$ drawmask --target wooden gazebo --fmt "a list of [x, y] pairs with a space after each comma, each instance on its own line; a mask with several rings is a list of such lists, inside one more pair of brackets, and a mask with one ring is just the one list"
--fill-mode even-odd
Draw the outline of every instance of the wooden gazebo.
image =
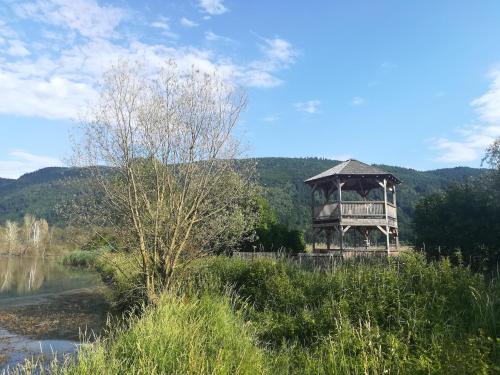
[[[397, 211], [396, 202], [396, 186], [401, 183], [394, 175], [377, 167], [371, 166], [356, 160], [350, 159], [335, 166], [305, 181], [311, 188], [312, 225], [313, 231], [313, 252], [348, 251], [377, 250], [370, 241], [374, 236], [374, 231], [380, 231], [383, 236], [383, 242], [382, 251], [386, 251], [388, 255], [399, 250]], [[349, 244], [346, 238], [348, 231], [354, 232], [358, 239], [363, 238], [362, 246]], [[327, 249], [316, 249], [316, 236], [323, 231]]]

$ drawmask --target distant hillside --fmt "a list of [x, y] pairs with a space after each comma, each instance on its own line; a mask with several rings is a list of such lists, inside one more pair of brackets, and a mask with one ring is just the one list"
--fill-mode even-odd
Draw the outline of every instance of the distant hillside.
[[14, 181], [16, 181], [11, 179], [0, 178], [0, 189], [1, 187], [13, 182]]
[[[64, 220], [59, 211], [60, 205], [78, 194], [84, 184], [83, 169], [53, 167], [44, 169], [24, 175], [16, 180], [0, 179], [0, 224], [6, 220], [20, 220], [26, 212], [45, 218], [52, 224], [64, 225]], [[310, 223], [310, 190], [302, 181], [335, 165], [340, 161], [314, 158], [258, 158], [257, 165], [260, 181], [267, 197], [282, 223], [297, 229], [308, 230]], [[401, 234], [402, 240], [412, 238], [411, 219], [415, 204], [419, 197], [445, 187], [455, 181], [462, 181], [470, 177], [476, 177], [485, 170], [462, 167], [421, 172], [411, 169], [382, 165], [378, 166], [394, 174], [403, 182], [399, 190], [398, 200]]]
[[63, 219], [60, 213], [60, 208], [61, 204], [70, 200], [75, 195], [81, 192], [83, 170], [73, 168], [68, 168], [53, 167], [42, 169], [32, 173], [26, 174], [15, 180], [8, 180], [0, 181], [0, 224], [7, 220], [21, 220], [26, 213], [30, 213], [48, 220], [50, 224], [54, 224], [63, 225]]
[[[257, 165], [261, 183], [272, 206], [276, 211], [281, 222], [295, 228], [304, 230], [310, 227], [310, 190], [303, 182], [305, 179], [332, 167], [341, 162], [327, 159], [309, 158], [260, 158]], [[432, 192], [442, 189], [453, 182], [461, 182], [468, 178], [478, 176], [486, 170], [464, 167], [460, 167], [422, 172], [406, 168], [383, 165], [376, 165], [394, 174], [402, 181], [398, 194], [398, 215], [401, 239], [408, 240], [412, 237], [411, 219], [416, 202], [420, 197]]]

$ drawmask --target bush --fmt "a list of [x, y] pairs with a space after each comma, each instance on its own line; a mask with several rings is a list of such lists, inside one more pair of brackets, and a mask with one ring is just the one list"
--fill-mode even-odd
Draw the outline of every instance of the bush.
[[417, 245], [424, 247], [429, 258], [436, 259], [442, 256], [451, 256], [459, 250], [462, 255], [462, 260], [476, 270], [496, 272], [500, 259], [500, 207], [498, 193], [492, 188], [488, 190], [489, 182], [476, 181], [475, 183], [459, 184], [450, 187], [443, 192], [432, 194], [420, 200], [415, 208], [415, 230], [417, 237]]
[[55, 364], [45, 371], [52, 374], [187, 374], [259, 374], [265, 372], [263, 350], [257, 347], [252, 335], [252, 328], [244, 324], [241, 315], [233, 312], [229, 297], [202, 296], [196, 299], [187, 299], [168, 294], [159, 301], [158, 306], [148, 308], [140, 319], [134, 316], [129, 317], [128, 326], [116, 330], [107, 338], [95, 344], [90, 344], [80, 347], [76, 361], [68, 358], [63, 366]]
[[305, 250], [305, 245], [304, 236], [302, 231], [290, 229], [285, 225], [278, 223], [276, 216], [266, 200], [262, 197], [257, 197], [256, 201], [260, 219], [255, 230], [256, 235], [254, 239], [244, 241], [241, 247], [242, 251], [283, 251], [294, 255]]
[[223, 257], [200, 260], [192, 265], [187, 275], [176, 280], [172, 291], [164, 295], [156, 306], [150, 306], [141, 316], [129, 315], [128, 326], [119, 329], [97, 344], [85, 346], [75, 359], [54, 367], [53, 373], [81, 374], [88, 373], [203, 373], [331, 374], [364, 373], [439, 374], [500, 373], [500, 285], [497, 279], [488, 280], [464, 267], [453, 267], [447, 259], [428, 263], [422, 255], [404, 254], [399, 258], [367, 263], [359, 261], [346, 262], [327, 272], [302, 269], [290, 263], [266, 259], [247, 261]]
[[243, 244], [242, 249], [244, 251], [279, 251], [283, 250], [290, 254], [296, 254], [305, 250], [305, 244], [303, 232], [296, 230], [290, 230], [285, 226], [280, 224], [274, 223], [265, 228], [256, 228], [256, 240]]
[[67, 266], [77, 267], [82, 268], [95, 268], [97, 259], [102, 252], [96, 251], [89, 251], [77, 250], [69, 253], [64, 256], [63, 260], [63, 264]]
[[210, 284], [222, 291], [231, 286], [242, 303], [246, 317], [256, 326], [258, 338], [262, 344], [273, 348], [282, 367], [289, 366], [290, 372], [335, 373], [381, 373], [385, 372], [422, 373], [472, 373], [499, 370], [496, 364], [500, 363], [500, 322], [497, 318], [500, 314], [500, 288], [498, 281], [488, 282], [481, 276], [461, 267], [453, 267], [448, 260], [429, 263], [421, 255], [405, 254], [399, 258], [369, 264], [350, 262], [341, 265], [333, 272], [308, 271], [284, 262], [265, 259], [250, 261], [219, 259], [212, 261], [208, 268], [199, 268], [198, 283], [205, 285], [205, 277], [211, 280]]

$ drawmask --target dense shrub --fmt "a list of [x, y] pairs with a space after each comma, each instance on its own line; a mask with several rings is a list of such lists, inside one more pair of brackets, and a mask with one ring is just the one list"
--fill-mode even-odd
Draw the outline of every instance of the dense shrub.
[[492, 175], [487, 179], [466, 184], [454, 185], [443, 192], [430, 195], [420, 200], [416, 206], [415, 215], [415, 230], [417, 237], [417, 246], [424, 248], [430, 258], [436, 259], [442, 256], [450, 256], [460, 250], [464, 262], [471, 265], [475, 270], [490, 271], [496, 272], [500, 259], [500, 194], [492, 186], [496, 178]]
[[77, 267], [82, 268], [95, 268], [96, 266], [97, 259], [101, 252], [94, 250], [77, 250], [68, 253], [64, 256], [63, 260], [63, 264], [67, 266]]
[[[111, 375], [132, 374], [228, 374], [259, 374], [265, 372], [263, 350], [257, 347], [249, 326], [245, 325], [239, 314], [234, 312], [227, 297], [205, 296], [190, 300], [167, 294], [158, 302], [156, 307], [147, 308], [141, 318], [129, 316], [128, 327], [117, 328], [105, 339], [94, 344], [87, 344], [80, 348], [77, 360], [68, 357], [63, 365], [55, 363], [41, 372], [51, 374], [107, 374]], [[35, 364], [29, 364], [24, 367], [25, 372], [39, 373], [40, 368]]]
[[247, 261], [220, 259], [213, 261], [208, 268], [200, 268], [199, 283], [207, 277], [222, 291], [231, 286], [244, 306], [245, 315], [256, 327], [260, 342], [279, 353], [277, 360], [283, 361], [280, 367], [289, 366], [290, 373], [308, 370], [314, 373], [376, 373], [393, 372], [416, 373], [473, 373], [496, 370], [500, 371], [500, 340], [500, 287], [497, 281], [487, 283], [481, 275], [474, 274], [462, 267], [453, 267], [448, 260], [429, 263], [421, 256], [404, 255], [399, 259], [367, 264], [354, 262], [341, 265], [333, 272], [307, 271], [286, 263], [269, 260]]
[[[246, 261], [223, 257], [206, 259], [193, 264], [188, 274], [176, 280], [175, 288], [141, 316], [131, 316], [126, 327], [117, 330], [102, 341], [81, 350], [76, 361], [68, 359], [66, 364], [54, 366], [52, 373], [83, 374], [92, 373], [115, 374], [121, 373], [280, 374], [389, 374], [445, 374], [500, 373], [500, 285], [497, 279], [487, 279], [463, 267], [453, 267], [447, 259], [427, 263], [422, 255], [404, 254], [400, 258], [368, 262], [356, 261], [346, 262], [327, 272], [303, 269], [283, 261], [265, 259]], [[122, 279], [119, 285], [128, 285]]]
[[259, 215], [260, 219], [255, 230], [256, 237], [252, 240], [246, 240], [241, 247], [243, 251], [284, 251], [291, 254], [296, 254], [305, 250], [305, 246], [304, 235], [302, 231], [291, 229], [282, 224], [278, 223], [275, 213], [270, 207], [268, 202], [260, 196], [257, 200]]
[[99, 235], [95, 235], [86, 242], [81, 248], [81, 250], [85, 251], [108, 250], [112, 251], [118, 248], [123, 248], [125, 244], [121, 244], [117, 237], [111, 234]]

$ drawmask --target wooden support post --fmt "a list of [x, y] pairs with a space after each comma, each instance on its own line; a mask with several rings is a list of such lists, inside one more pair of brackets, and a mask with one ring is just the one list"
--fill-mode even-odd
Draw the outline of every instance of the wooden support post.
[[314, 196], [317, 184], [316, 186], [316, 184], [312, 186], [311, 193], [311, 214], [313, 221], [315, 218], [315, 213], [314, 215], [315, 205], [315, 198]]
[[312, 252], [315, 253], [316, 249], [316, 230], [317, 229], [313, 228], [312, 233], [312, 238], [313, 236], [312, 241], [313, 241], [312, 246]]
[[344, 246], [344, 229], [342, 225], [339, 226], [340, 240], [340, 249], [341, 255], [343, 254]]
[[342, 202], [342, 184], [340, 182], [340, 178], [337, 177], [337, 189], [339, 201], [339, 203]]
[[389, 256], [390, 250], [390, 238], [389, 223], [388, 219], [387, 200], [387, 179], [383, 179], [384, 195], [384, 207], [386, 226], [386, 247], [387, 253]]
[[331, 240], [332, 230], [328, 228], [329, 229], [325, 229], [326, 239], [327, 247], [327, 251], [330, 251], [331, 247]]

